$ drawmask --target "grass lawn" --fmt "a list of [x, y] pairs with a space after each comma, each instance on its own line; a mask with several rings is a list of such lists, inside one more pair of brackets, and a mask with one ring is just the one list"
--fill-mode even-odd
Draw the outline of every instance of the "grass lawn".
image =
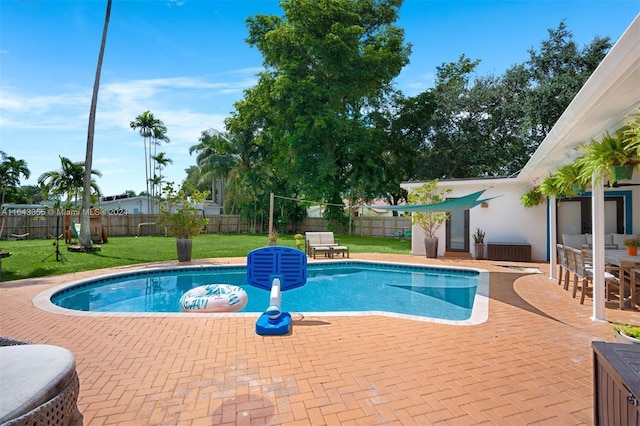
[[[75, 272], [157, 261], [177, 260], [175, 237], [111, 237], [108, 243], [101, 245], [101, 250], [93, 253], [80, 253], [68, 252], [64, 240], [60, 241], [60, 252], [66, 260], [56, 261], [54, 240], [36, 240], [0, 241], [0, 249], [11, 252], [12, 256], [2, 259], [2, 275], [0, 281], [7, 281]], [[195, 236], [193, 243], [192, 259], [231, 257], [246, 257], [249, 251], [267, 245], [267, 235], [212, 234]], [[351, 253], [386, 253], [409, 254], [411, 247], [410, 239], [381, 238], [346, 236], [336, 236], [341, 245], [348, 245]], [[278, 245], [295, 247], [294, 236], [282, 235], [278, 239]]]

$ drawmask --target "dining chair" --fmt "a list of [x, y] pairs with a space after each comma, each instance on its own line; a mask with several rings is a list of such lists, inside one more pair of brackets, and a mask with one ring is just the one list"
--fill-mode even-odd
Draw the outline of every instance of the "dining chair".
[[565, 288], [567, 284], [569, 277], [570, 272], [568, 268], [566, 251], [564, 246], [560, 244], [557, 244], [558, 269], [558, 285], [561, 285], [564, 278]]
[[632, 268], [630, 272], [630, 288], [631, 304], [631, 308], [633, 309], [640, 306], [640, 268]]
[[[575, 299], [577, 292], [578, 279], [581, 279], [581, 291], [580, 304], [584, 304], [585, 296], [593, 289], [589, 287], [589, 283], [593, 283], [593, 270], [586, 262], [582, 250], [572, 249], [575, 261], [575, 273], [572, 295]], [[608, 301], [611, 300], [612, 295], [617, 291], [620, 298], [620, 303], [622, 307], [622, 304], [625, 296], [620, 294], [620, 281], [618, 277], [612, 273], [620, 269], [607, 265], [607, 269], [605, 272], [605, 295]]]
[[[575, 252], [573, 248], [567, 246], [563, 246], [565, 254], [567, 265], [567, 270], [570, 272], [567, 275], [568, 278], [572, 272], [573, 276], [574, 288], [578, 287], [577, 286], [578, 277], [576, 273], [576, 263]], [[564, 290], [568, 291], [569, 287], [569, 279], [565, 279]], [[575, 299], [575, 289], [573, 296]]]

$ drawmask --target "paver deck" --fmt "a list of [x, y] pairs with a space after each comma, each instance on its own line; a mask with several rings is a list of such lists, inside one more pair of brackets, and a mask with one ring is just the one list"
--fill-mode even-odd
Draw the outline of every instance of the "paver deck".
[[[59, 284], [100, 274], [95, 271], [55, 277], [0, 283], [0, 335], [68, 348], [76, 355], [80, 386], [79, 408], [87, 425], [407, 425], [528, 424], [569, 425], [592, 424], [592, 341], [615, 341], [610, 324], [591, 321], [591, 299], [582, 305], [548, 277], [548, 264], [536, 264], [545, 274], [528, 274], [487, 261], [435, 260], [409, 256], [352, 254], [351, 258], [480, 267], [491, 271], [488, 321], [479, 325], [457, 326], [381, 316], [294, 316], [292, 334], [284, 336], [259, 336], [254, 333], [255, 318], [122, 316], [75, 316], [55, 314], [36, 308], [31, 301], [40, 292]], [[639, 311], [619, 311], [612, 305], [606, 308], [607, 320], [640, 322]], [[246, 259], [212, 259], [198, 263], [234, 263]]]

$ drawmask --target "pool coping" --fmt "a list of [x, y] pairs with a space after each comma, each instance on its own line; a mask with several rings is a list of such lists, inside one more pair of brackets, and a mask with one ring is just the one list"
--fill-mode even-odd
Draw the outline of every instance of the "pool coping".
[[[187, 318], [191, 317], [230, 318], [259, 318], [261, 312], [199, 313], [175, 312], [97, 312], [79, 311], [60, 307], [51, 302], [51, 297], [61, 291], [96, 279], [113, 278], [123, 275], [129, 275], [141, 271], [152, 273], [156, 271], [206, 268], [217, 267], [243, 267], [247, 264], [240, 262], [223, 265], [175, 265], [171, 266], [163, 265], [155, 266], [147, 264], [137, 265], [124, 271], [119, 271], [88, 278], [84, 278], [49, 288], [37, 294], [32, 300], [33, 305], [37, 308], [53, 314], [87, 317], [162, 317]], [[395, 265], [418, 268], [473, 271], [479, 273], [478, 282], [471, 315], [467, 320], [450, 320], [382, 311], [351, 311], [329, 312], [291, 312], [292, 316], [296, 315], [322, 317], [365, 316], [379, 316], [440, 324], [464, 326], [482, 324], [488, 320], [490, 271], [474, 267], [419, 265], [413, 263], [347, 259], [339, 262], [323, 261], [314, 262], [313, 264], [329, 264], [334, 265], [348, 263]]]

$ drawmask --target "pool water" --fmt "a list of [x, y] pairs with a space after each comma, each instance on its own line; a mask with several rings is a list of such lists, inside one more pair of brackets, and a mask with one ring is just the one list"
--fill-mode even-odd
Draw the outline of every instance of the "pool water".
[[[345, 262], [309, 264], [307, 285], [282, 293], [282, 310], [294, 313], [358, 312], [369, 311], [413, 315], [448, 320], [466, 320], [471, 316], [479, 280], [479, 272], [473, 270], [438, 268], [349, 261]], [[241, 312], [264, 312], [269, 302], [269, 292], [247, 284], [245, 266], [209, 266], [211, 267], [176, 268], [159, 271], [147, 271], [102, 278], [80, 283], [54, 293], [51, 300], [54, 304], [67, 309], [95, 312], [180, 312], [179, 299], [187, 290], [205, 284], [226, 283], [240, 286], [247, 291], [249, 302]]]

